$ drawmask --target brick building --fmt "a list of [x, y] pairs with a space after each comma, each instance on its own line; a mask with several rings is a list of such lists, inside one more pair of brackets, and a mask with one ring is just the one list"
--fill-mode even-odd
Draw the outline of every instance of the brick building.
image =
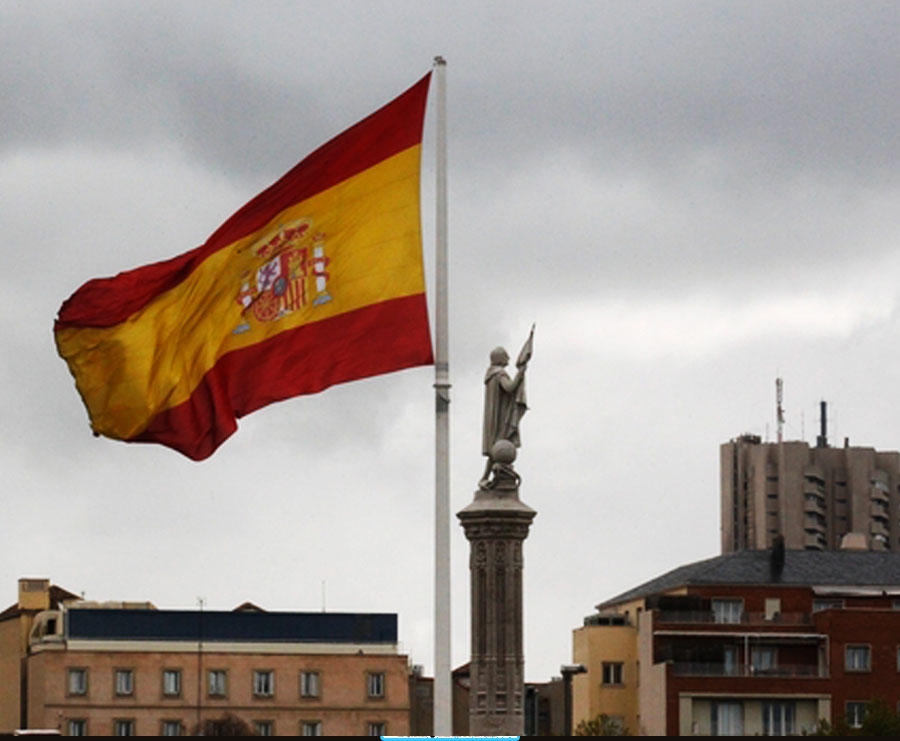
[[[25, 653], [2, 636], [23, 630], [24, 624], [17, 622], [14, 631], [4, 627], [20, 609], [10, 609], [0, 615], [0, 649], [17, 652], [14, 661], [6, 654], [3, 665], [20, 664], [20, 682], [3, 701], [0, 732], [17, 727], [58, 729], [65, 735], [184, 735], [199, 725], [232, 714], [249, 724], [260, 735], [404, 735], [410, 732], [410, 674], [408, 658], [397, 650], [397, 615], [378, 613], [323, 613], [267, 612], [246, 604], [234, 612], [158, 610], [148, 603], [99, 605], [71, 599], [49, 604], [50, 584], [43, 580], [46, 609], [30, 613]], [[37, 580], [21, 580], [19, 601], [33, 595], [22, 588]]]
[[652, 735], [784, 735], [811, 731], [822, 718], [832, 723], [845, 717], [851, 725], [860, 725], [867, 703], [878, 698], [900, 709], [900, 554], [886, 552], [785, 550], [778, 549], [740, 551], [683, 566], [602, 603], [573, 635], [574, 660], [585, 665], [588, 673], [573, 677], [574, 723], [604, 713], [618, 718], [634, 732]]

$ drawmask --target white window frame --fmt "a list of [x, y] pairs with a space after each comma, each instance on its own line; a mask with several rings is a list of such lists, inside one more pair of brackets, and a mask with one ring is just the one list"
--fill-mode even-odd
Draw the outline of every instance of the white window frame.
[[791, 701], [763, 701], [762, 706], [762, 722], [763, 734], [767, 736], [779, 736], [796, 735], [796, 703]]
[[711, 609], [713, 613], [713, 621], [718, 624], [738, 624], [742, 622], [744, 610], [744, 602], [743, 598], [713, 598], [711, 601]]
[[182, 681], [182, 669], [164, 669], [162, 676], [162, 692], [165, 697], [178, 697], [181, 695]]
[[180, 736], [184, 735], [184, 724], [179, 720], [163, 720], [161, 723], [161, 736]]
[[871, 646], [868, 644], [845, 644], [845, 672], [862, 673], [871, 672], [872, 666]]
[[136, 735], [135, 730], [135, 719], [117, 718], [113, 720], [113, 736], [132, 736]]
[[601, 667], [601, 678], [603, 686], [622, 686], [624, 683], [624, 662], [602, 662]]
[[67, 694], [75, 696], [83, 696], [88, 694], [89, 679], [88, 668], [70, 667], [67, 672]]
[[274, 697], [275, 691], [275, 674], [274, 670], [268, 669], [263, 670], [253, 670], [253, 693], [255, 697]]
[[88, 736], [87, 727], [87, 719], [81, 718], [70, 718], [67, 723], [67, 736]]
[[256, 720], [252, 723], [257, 736], [271, 736], [275, 735], [274, 730], [274, 721], [270, 720]]
[[130, 697], [134, 695], [135, 686], [133, 669], [128, 669], [118, 668], [114, 670], [114, 692], [116, 697]]
[[319, 736], [323, 735], [322, 730], [322, 722], [319, 720], [306, 720], [301, 721], [300, 736]]
[[723, 647], [723, 676], [738, 676], [741, 671], [740, 647], [733, 645], [727, 645]]
[[860, 728], [864, 722], [867, 703], [862, 701], [847, 701], [845, 704], [845, 716], [847, 724], [852, 728]]
[[207, 693], [209, 697], [222, 698], [227, 697], [228, 681], [227, 670], [221, 669], [211, 669], [207, 671]]
[[715, 700], [711, 702], [710, 731], [713, 736], [744, 736], [743, 703], [739, 701], [727, 700]]
[[386, 678], [384, 672], [368, 672], [366, 680], [367, 688], [367, 697], [371, 699], [381, 699], [385, 697], [386, 693]]
[[368, 724], [368, 730], [366, 735], [371, 736], [382, 736], [387, 734], [387, 722], [376, 722], [370, 721]]
[[303, 698], [316, 698], [320, 697], [320, 672], [305, 670], [300, 672], [300, 696]]
[[751, 668], [754, 674], [769, 672], [776, 670], [778, 666], [778, 654], [777, 647], [765, 645], [750, 646], [750, 654]]

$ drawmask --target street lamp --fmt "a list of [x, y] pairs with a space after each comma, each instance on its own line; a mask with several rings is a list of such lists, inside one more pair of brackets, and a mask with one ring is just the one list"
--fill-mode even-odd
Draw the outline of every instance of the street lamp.
[[572, 736], [572, 677], [577, 674], [587, 673], [587, 668], [582, 664], [567, 664], [560, 667], [564, 685], [564, 736]]

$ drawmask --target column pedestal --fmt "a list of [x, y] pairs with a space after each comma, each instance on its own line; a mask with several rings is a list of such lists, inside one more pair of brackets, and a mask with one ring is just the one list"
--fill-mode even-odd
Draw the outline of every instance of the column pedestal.
[[518, 480], [500, 481], [494, 488], [477, 490], [473, 501], [457, 514], [470, 545], [471, 641], [469, 735], [522, 735], [524, 731], [524, 675], [522, 597], [522, 545], [536, 512], [518, 499]]

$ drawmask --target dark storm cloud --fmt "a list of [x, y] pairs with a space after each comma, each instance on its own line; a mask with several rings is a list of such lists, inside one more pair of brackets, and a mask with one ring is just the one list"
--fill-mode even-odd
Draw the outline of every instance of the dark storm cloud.
[[896, 58], [900, 11], [895, 3], [815, 3], [569, 3], [563, 8], [537, 3], [525, 11], [500, 4], [477, 4], [453, 13], [409, 3], [383, 7], [338, 4], [340, 24], [311, 8], [294, 4], [52, 4], [25, 11], [25, 3], [4, 12], [2, 85], [16, 105], [0, 112], [4, 147], [30, 142], [63, 144], [74, 139], [124, 143], [145, 137], [174, 137], [204, 160], [225, 163], [239, 170], [282, 167], [297, 156], [299, 138], [308, 148], [330, 134], [329, 126], [351, 123], [367, 108], [347, 103], [368, 88], [370, 100], [379, 102], [417, 72], [400, 63], [400, 49], [381, 40], [388, 30], [419, 41], [423, 72], [430, 61], [427, 46], [450, 55], [450, 89], [456, 154], [465, 166], [505, 167], [507, 162], [572, 148], [601, 171], [666, 168], [668, 177], [701, 152], [737, 160], [743, 177], [779, 177], [784, 171], [844, 172], [865, 179], [895, 177], [900, 80]]

